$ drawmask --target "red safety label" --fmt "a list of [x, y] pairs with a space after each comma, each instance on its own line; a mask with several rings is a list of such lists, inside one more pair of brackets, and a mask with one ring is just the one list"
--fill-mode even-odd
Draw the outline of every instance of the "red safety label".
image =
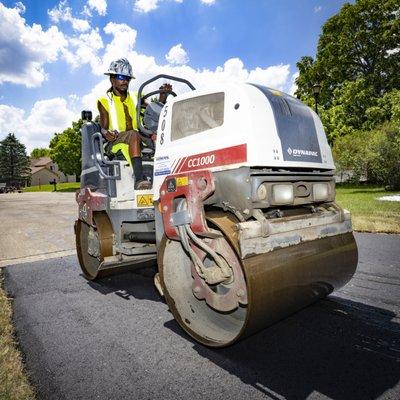
[[172, 174], [202, 169], [206, 169], [224, 165], [236, 164], [248, 161], [247, 160], [247, 144], [242, 144], [240, 145], [234, 146], [198, 154], [185, 157], [179, 159], [174, 162], [172, 169]]

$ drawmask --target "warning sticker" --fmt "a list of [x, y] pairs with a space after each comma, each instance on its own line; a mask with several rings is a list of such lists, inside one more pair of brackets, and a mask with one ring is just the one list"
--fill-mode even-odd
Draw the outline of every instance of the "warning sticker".
[[170, 192], [175, 192], [176, 190], [176, 179], [174, 178], [169, 178], [171, 179], [167, 179], [167, 191]]
[[137, 200], [136, 198], [137, 206], [140, 207], [149, 207], [153, 206], [153, 195], [151, 194], [148, 194], [144, 195], [137, 195]]
[[184, 176], [180, 177], [177, 177], [176, 180], [176, 184], [178, 187], [181, 186], [187, 186], [189, 182], [188, 181], [188, 176]]

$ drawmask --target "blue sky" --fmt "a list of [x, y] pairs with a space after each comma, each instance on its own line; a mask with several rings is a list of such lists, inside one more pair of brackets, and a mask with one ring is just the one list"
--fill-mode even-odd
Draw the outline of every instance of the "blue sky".
[[95, 99], [110, 86], [103, 73], [112, 59], [124, 56], [131, 60], [137, 79], [131, 86], [134, 90], [143, 80], [162, 72], [185, 77], [199, 87], [223, 80], [248, 81], [262, 84], [288, 92], [293, 92], [297, 61], [304, 55], [314, 55], [322, 25], [331, 16], [337, 13], [345, 2], [341, 0], [102, 0], [66, 0], [62, 1], [40, 0], [0, 1], [0, 140], [14, 131], [30, 152], [34, 147], [46, 147], [54, 132], [60, 132], [78, 118], [81, 108], [95, 110]]

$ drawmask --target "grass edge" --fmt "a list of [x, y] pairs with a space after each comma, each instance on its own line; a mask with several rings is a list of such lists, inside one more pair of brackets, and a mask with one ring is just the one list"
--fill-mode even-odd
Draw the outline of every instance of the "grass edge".
[[4, 287], [4, 273], [0, 267], [0, 399], [5, 400], [36, 400], [35, 392], [29, 380], [24, 367], [23, 358], [16, 340], [15, 330], [12, 323], [12, 300], [8, 297]]

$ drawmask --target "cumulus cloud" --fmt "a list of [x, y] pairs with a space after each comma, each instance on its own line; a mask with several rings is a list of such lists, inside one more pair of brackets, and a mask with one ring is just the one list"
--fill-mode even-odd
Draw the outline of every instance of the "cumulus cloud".
[[[56, 61], [62, 56], [74, 69], [88, 63], [94, 75], [102, 76], [112, 60], [122, 57], [128, 58], [132, 65], [136, 79], [131, 85], [131, 90], [137, 90], [139, 84], [160, 73], [181, 77], [189, 80], [198, 88], [226, 82], [254, 82], [282, 90], [287, 89], [294, 82], [290, 78], [289, 65], [283, 64], [247, 69], [240, 58], [232, 58], [211, 69], [190, 67], [187, 53], [180, 43], [172, 47], [166, 56], [166, 63], [158, 63], [153, 56], [138, 53], [135, 49], [137, 31], [128, 25], [109, 22], [104, 28], [105, 38], [103, 39], [98, 28], [89, 28], [83, 32], [77, 31], [71, 36], [64, 35], [54, 26], [44, 32], [40, 25], [28, 26], [21, 16], [21, 8], [7, 9], [0, 2], [0, 83], [5, 81], [24, 84], [28, 86], [38, 86], [46, 77], [43, 67], [44, 63]], [[47, 146], [54, 132], [59, 132], [71, 125], [72, 121], [79, 118], [79, 110], [84, 109], [96, 110], [96, 99], [106, 91], [110, 85], [107, 77], [103, 77], [88, 93], [80, 98], [75, 95], [71, 95], [65, 98], [57, 98], [38, 101], [27, 114], [22, 109], [0, 104], [0, 131], [6, 132], [10, 131], [9, 121], [13, 121], [12, 129], [29, 149], [40, 146]], [[178, 84], [174, 84], [174, 89], [178, 94], [185, 89]], [[4, 60], [3, 54], [13, 61], [10, 67]], [[57, 7], [53, 18], [61, 18]], [[156, 82], [149, 90], [159, 86], [161, 82]], [[61, 7], [67, 7], [65, 2]], [[16, 66], [14, 60], [19, 60]]]
[[134, 5], [134, 9], [139, 12], [146, 13], [147, 13], [154, 10], [158, 7], [158, 0], [135, 0]]
[[18, 12], [21, 14], [25, 13], [26, 9], [25, 5], [21, 2], [19, 1], [15, 3], [15, 7], [13, 7], [20, 11]]
[[298, 71], [294, 73], [291, 78], [291, 85], [288, 92], [290, 95], [294, 96], [294, 94], [297, 90], [298, 87], [296, 83], [296, 79], [299, 77], [299, 73]]
[[90, 25], [88, 21], [84, 19], [76, 18], [72, 16], [72, 9], [68, 5], [67, 0], [63, 0], [57, 6], [50, 10], [48, 10], [48, 14], [53, 23], [58, 23], [61, 21], [70, 22], [74, 30], [80, 32], [84, 32], [90, 29]]
[[[148, 12], [156, 10], [161, 2], [165, 2], [165, 0], [134, 0], [134, 7], [135, 11], [137, 11], [141, 13], [148, 13]], [[207, 5], [211, 5], [215, 4], [216, 0], [200, 0], [201, 3]], [[173, 0], [177, 3], [181, 4], [185, 0]]]
[[[25, 111], [16, 107], [0, 104], [0, 132], [14, 132], [20, 141], [26, 145], [28, 153], [35, 147], [48, 147], [51, 138], [55, 132], [60, 132], [70, 125], [73, 120], [77, 120], [79, 116], [69, 109], [67, 101], [62, 98], [59, 97], [50, 99], [37, 101], [34, 105], [30, 113], [26, 115]], [[12, 126], [10, 123], [12, 120]]]
[[27, 25], [24, 18], [20, 15], [23, 9], [19, 4], [14, 8], [7, 8], [0, 2], [0, 83], [9, 82], [24, 85], [28, 87], [39, 87], [46, 78], [46, 74], [43, 67], [44, 63], [55, 62], [67, 45], [67, 41], [64, 35], [54, 25], [45, 31], [40, 25], [34, 24], [31, 26]]
[[76, 37], [68, 38], [69, 48], [63, 50], [63, 57], [74, 70], [84, 64], [91, 64], [92, 69], [96, 69], [100, 61], [98, 54], [99, 50], [104, 47], [103, 41], [99, 32], [98, 28], [89, 30], [91, 31], [87, 33], [83, 33]]
[[98, 14], [102, 16], [106, 15], [107, 8], [107, 4], [106, 0], [88, 0], [87, 5], [88, 9], [89, 9], [97, 11]]
[[283, 90], [289, 76], [290, 72], [289, 70], [290, 66], [289, 64], [281, 64], [279, 65], [271, 66], [264, 69], [259, 67], [257, 67], [253, 70], [250, 71], [247, 79], [250, 82], [255, 83], [262, 84], [266, 86], [271, 86], [278, 89]]
[[168, 62], [167, 63], [180, 65], [185, 64], [189, 62], [189, 59], [187, 53], [183, 48], [181, 43], [179, 43], [171, 48], [165, 57]]
[[[238, 58], [233, 58], [226, 61], [222, 66], [217, 66], [214, 70], [206, 69], [195, 69], [187, 65], [159, 65], [153, 57], [144, 55], [133, 51], [126, 55], [134, 69], [134, 73], [137, 79], [131, 83], [131, 90], [137, 90], [139, 85], [153, 76], [160, 74], [166, 74], [184, 78], [193, 83], [196, 88], [199, 88], [227, 82], [248, 82], [257, 83], [284, 91], [290, 83], [288, 80], [290, 74], [289, 69], [289, 65], [283, 65], [272, 66], [265, 68], [258, 68], [251, 70], [247, 70], [244, 66], [243, 62]], [[104, 94], [110, 85], [109, 80], [106, 78], [100, 82], [88, 93], [82, 97], [82, 109], [90, 109], [96, 112], [96, 102], [97, 98]], [[186, 90], [186, 87], [172, 82], [174, 89], [178, 94]], [[158, 88], [162, 82], [158, 81], [148, 87], [148, 91], [153, 90]]]

